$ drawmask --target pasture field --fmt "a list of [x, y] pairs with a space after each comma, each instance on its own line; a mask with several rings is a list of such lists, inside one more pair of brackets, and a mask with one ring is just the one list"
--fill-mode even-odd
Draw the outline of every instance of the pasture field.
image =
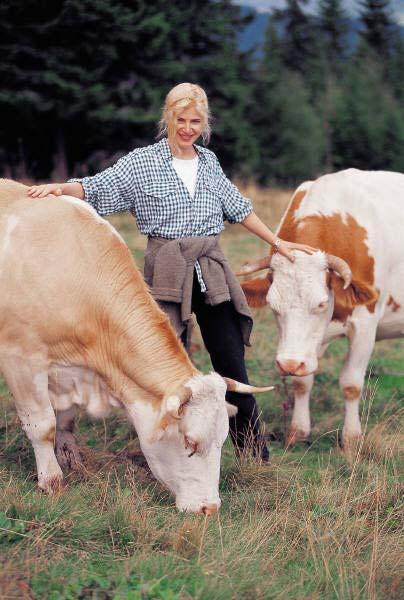
[[[177, 513], [169, 495], [154, 480], [140, 455], [136, 434], [118, 411], [105, 421], [93, 422], [81, 414], [76, 428], [86, 461], [83, 471], [67, 475], [68, 487], [63, 494], [48, 498], [36, 490], [33, 450], [21, 430], [9, 393], [2, 382], [0, 390], [0, 598], [68, 600], [89, 598], [99, 600], [198, 600], [263, 599], [298, 600], [399, 599], [404, 597], [403, 479], [403, 474], [404, 358], [404, 339], [378, 343], [370, 364], [366, 394], [361, 406], [365, 438], [358, 454], [347, 459], [337, 445], [343, 419], [343, 406], [338, 387], [338, 376], [347, 344], [342, 340], [331, 345], [321, 364], [312, 395], [313, 443], [284, 451], [283, 436], [291, 410], [285, 410], [288, 388], [275, 372], [273, 361], [276, 345], [276, 328], [270, 311], [255, 311], [254, 344], [247, 352], [250, 380], [255, 384], [275, 383], [276, 391], [260, 395], [258, 399], [271, 449], [269, 465], [236, 460], [229, 440], [223, 450], [221, 488], [222, 506], [219, 516], [208, 517]], [[229, 226], [223, 236], [223, 247], [235, 269], [247, 259], [265, 253], [265, 245], [238, 226]], [[290, 194], [251, 187], [247, 191], [254, 200], [256, 211], [272, 228], [277, 223]], [[137, 234], [131, 216], [121, 215], [110, 218], [125, 238], [141, 267], [145, 240]], [[194, 361], [205, 371], [211, 367], [196, 331]]]

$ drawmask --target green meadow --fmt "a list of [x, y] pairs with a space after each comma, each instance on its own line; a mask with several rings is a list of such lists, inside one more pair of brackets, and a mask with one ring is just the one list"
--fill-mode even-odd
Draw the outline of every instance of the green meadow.
[[[284, 404], [292, 395], [291, 384], [280, 379], [273, 366], [277, 337], [273, 315], [263, 309], [255, 311], [253, 346], [246, 351], [250, 377], [253, 384], [275, 384], [275, 390], [257, 397], [272, 455], [268, 466], [236, 459], [229, 440], [223, 448], [221, 488], [222, 506], [219, 514], [211, 517], [177, 513], [170, 495], [154, 480], [141, 454], [136, 435], [122, 413], [117, 412], [105, 421], [91, 421], [83, 414], [77, 419], [77, 436], [86, 461], [82, 470], [67, 475], [68, 489], [50, 498], [37, 491], [33, 450], [22, 431], [8, 390], [2, 382], [0, 389], [0, 598], [68, 600], [82, 599], [107, 600], [266, 599], [295, 600], [400, 599], [404, 597], [403, 475], [404, 359], [404, 339], [377, 343], [368, 371], [366, 390], [361, 406], [364, 440], [357, 453], [347, 458], [339, 447], [344, 409], [337, 381], [347, 346], [343, 339], [331, 345], [322, 361], [312, 395], [312, 442], [285, 451], [282, 441], [292, 412]], [[228, 226], [223, 236], [223, 247], [235, 270], [247, 259], [266, 253], [265, 245], [238, 226]], [[290, 194], [251, 187], [245, 191], [254, 199], [256, 211], [273, 228], [278, 221]], [[110, 219], [126, 240], [141, 268], [145, 240], [137, 234], [132, 217], [121, 214]], [[204, 371], [210, 370], [209, 358], [195, 329], [192, 360]]]

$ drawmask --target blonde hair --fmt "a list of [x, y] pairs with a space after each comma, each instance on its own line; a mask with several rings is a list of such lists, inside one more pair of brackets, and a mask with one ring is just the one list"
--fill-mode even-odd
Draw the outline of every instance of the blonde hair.
[[162, 116], [159, 125], [159, 129], [158, 138], [167, 135], [168, 138], [173, 137], [175, 130], [175, 120], [179, 112], [190, 107], [194, 107], [201, 115], [203, 127], [202, 132], [202, 137], [204, 144], [208, 144], [211, 132], [209, 107], [206, 93], [200, 85], [185, 82], [177, 85], [170, 90], [166, 97], [162, 112]]

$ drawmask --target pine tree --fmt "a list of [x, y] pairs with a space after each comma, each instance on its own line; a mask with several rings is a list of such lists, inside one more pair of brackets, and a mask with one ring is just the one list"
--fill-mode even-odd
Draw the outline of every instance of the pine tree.
[[391, 52], [387, 68], [387, 77], [395, 96], [402, 106], [404, 106], [404, 38], [400, 32], [397, 32], [393, 37], [391, 44]]
[[364, 25], [364, 29], [361, 33], [364, 40], [377, 56], [383, 58], [389, 56], [391, 49], [391, 36], [394, 29], [394, 24], [391, 15], [391, 4], [390, 0], [360, 0], [361, 12], [361, 19]]
[[269, 21], [263, 48], [262, 56], [256, 72], [253, 91], [254, 104], [251, 111], [251, 120], [255, 133], [255, 137], [259, 151], [259, 162], [256, 169], [256, 173], [260, 182], [265, 183], [276, 178], [273, 160], [282, 150], [279, 145], [279, 139], [277, 133], [276, 121], [279, 110], [278, 96], [277, 92], [285, 70], [282, 61], [282, 50], [277, 32], [272, 21]]
[[346, 58], [345, 45], [345, 36], [347, 32], [347, 23], [341, 0], [320, 0], [319, 7], [318, 29], [322, 47], [321, 58], [318, 62], [321, 74], [319, 80], [315, 96], [315, 102], [318, 114], [321, 115], [325, 149], [324, 164], [325, 170], [329, 172], [334, 169], [333, 142], [333, 129], [332, 124], [338, 90], [338, 79], [341, 75]]
[[270, 22], [267, 32], [262, 59], [257, 70], [254, 91], [255, 104], [251, 114], [260, 157], [256, 172], [257, 179], [263, 184], [284, 183], [291, 185], [320, 173], [323, 154], [323, 144], [320, 119], [311, 105], [309, 92], [302, 77], [284, 66], [282, 59], [282, 45], [274, 27]]
[[314, 20], [304, 11], [304, 7], [308, 4], [308, 0], [286, 0], [286, 7], [283, 9], [278, 9], [274, 11], [274, 18], [279, 24], [282, 30], [283, 59], [286, 66], [291, 69], [301, 73], [305, 72], [308, 61], [316, 55], [316, 46], [314, 28]]
[[[218, 123], [231, 123], [230, 112], [234, 110], [231, 140], [235, 145], [237, 161], [249, 154], [252, 145], [247, 126], [237, 129], [237, 121], [244, 121], [248, 100], [248, 91], [242, 71], [248, 72], [248, 57], [240, 56], [235, 43], [237, 30], [245, 24], [239, 9], [228, 0], [178, 0], [174, 3], [158, 0], [151, 3], [144, 0], [56, 0], [50, 4], [36, 0], [17, 2], [5, 0], [0, 4], [0, 107], [2, 118], [0, 125], [0, 145], [3, 149], [3, 170], [17, 179], [28, 175], [46, 179], [52, 170], [55, 178], [96, 171], [110, 163], [112, 158], [135, 147], [153, 142], [164, 96], [171, 87], [181, 81], [194, 81], [220, 91], [212, 100]], [[227, 164], [234, 165], [229, 146], [223, 136], [218, 145], [223, 146]], [[220, 103], [219, 94], [225, 99]]]
[[322, 38], [327, 58], [329, 68], [334, 72], [338, 70], [339, 63], [344, 58], [346, 45], [344, 39], [347, 32], [347, 18], [342, 5], [342, 0], [319, 0], [319, 19], [318, 24]]
[[383, 69], [381, 65], [374, 62], [370, 63], [371, 67], [353, 59], [341, 86], [332, 126], [334, 131], [333, 146], [336, 168], [356, 167], [367, 170], [386, 170], [397, 169], [402, 164], [403, 150], [404, 112], [385, 83]]

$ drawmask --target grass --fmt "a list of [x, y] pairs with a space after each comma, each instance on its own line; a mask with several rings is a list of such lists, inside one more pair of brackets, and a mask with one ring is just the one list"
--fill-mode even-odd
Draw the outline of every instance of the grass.
[[[404, 596], [402, 470], [404, 371], [404, 341], [378, 342], [371, 362], [365, 397], [362, 403], [362, 419], [366, 434], [358, 454], [348, 461], [338, 446], [338, 433], [342, 427], [343, 407], [337, 382], [346, 346], [344, 340], [332, 345], [321, 363], [322, 371], [317, 377], [312, 396], [313, 444], [284, 451], [283, 444], [284, 429], [290, 416], [282, 407], [287, 391], [274, 370], [273, 359], [276, 346], [276, 332], [272, 316], [266, 311], [255, 312], [254, 344], [246, 353], [250, 376], [255, 384], [275, 382], [275, 391], [258, 397], [272, 452], [269, 466], [235, 460], [230, 442], [225, 442], [221, 486], [222, 508], [219, 515], [209, 518], [175, 512], [171, 498], [141, 463], [136, 435], [120, 412], [106, 421], [94, 422], [82, 414], [77, 424], [78, 439], [86, 457], [86, 469], [67, 476], [69, 487], [64, 494], [49, 498], [36, 491], [33, 451], [22, 432], [6, 387], [1, 383], [0, 446], [0, 598], [69, 600], [79, 598], [126, 600], [173, 599], [278, 599], [282, 600], [381, 599], [397, 600]], [[223, 247], [235, 268], [248, 257], [265, 252], [265, 246], [234, 225], [223, 234]], [[257, 210], [272, 227], [276, 222], [288, 195], [249, 188]], [[135, 233], [130, 217], [117, 215], [112, 219], [141, 263], [145, 240]], [[194, 361], [206, 371], [210, 364], [196, 333]]]

